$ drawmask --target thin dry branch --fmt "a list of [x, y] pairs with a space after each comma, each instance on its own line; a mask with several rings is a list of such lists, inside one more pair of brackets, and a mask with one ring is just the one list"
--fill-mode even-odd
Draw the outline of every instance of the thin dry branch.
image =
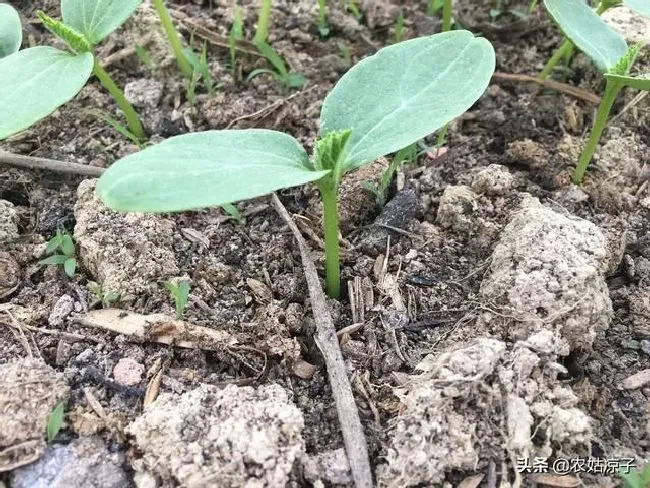
[[274, 193], [272, 199], [278, 213], [291, 230], [298, 244], [309, 292], [316, 328], [314, 339], [324, 358], [332, 391], [336, 406], [340, 423], [347, 455], [355, 485], [359, 488], [371, 488], [373, 483], [366, 441], [350, 383], [332, 319], [327, 307], [325, 298], [315, 266], [309, 255], [306, 243], [299, 230], [286, 209]]
[[542, 80], [534, 76], [519, 74], [515, 74], [496, 72], [493, 75], [493, 79], [506, 81], [535, 83], [550, 89], [573, 96], [573, 97], [598, 105], [600, 102], [600, 97], [590, 92], [571, 85], [559, 82], [549, 79]]
[[44, 170], [62, 173], [74, 174], [86, 176], [97, 177], [103, 173], [104, 169], [102, 168], [74, 163], [60, 161], [44, 158], [21, 155], [0, 151], [0, 165], [3, 164], [33, 170]]

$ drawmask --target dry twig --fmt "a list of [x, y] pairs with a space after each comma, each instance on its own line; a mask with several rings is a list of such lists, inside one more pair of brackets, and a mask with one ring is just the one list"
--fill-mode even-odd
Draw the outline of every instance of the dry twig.
[[550, 89], [573, 96], [574, 97], [598, 105], [601, 99], [596, 95], [590, 92], [571, 85], [559, 82], [549, 79], [542, 80], [534, 76], [519, 74], [515, 74], [495, 72], [493, 75], [493, 79], [506, 81], [523, 82], [528, 82], [535, 83]]
[[34, 170], [44, 170], [63, 173], [74, 174], [94, 177], [98, 177], [103, 173], [104, 169], [102, 168], [74, 163], [60, 161], [44, 158], [21, 155], [0, 151], [0, 164], [4, 164]]
[[347, 455], [355, 485], [359, 488], [369, 488], [373, 486], [372, 476], [365, 437], [338, 341], [334, 325], [326, 304], [325, 298], [315, 266], [310, 257], [306, 243], [288, 212], [274, 193], [272, 199], [277, 212], [289, 227], [293, 233], [299, 248], [309, 292], [316, 328], [314, 339], [324, 358], [333, 395], [337, 409]]

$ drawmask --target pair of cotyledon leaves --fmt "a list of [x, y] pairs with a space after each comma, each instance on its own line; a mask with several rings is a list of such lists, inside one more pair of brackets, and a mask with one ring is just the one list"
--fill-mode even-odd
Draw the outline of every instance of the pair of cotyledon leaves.
[[[22, 30], [19, 16], [13, 8], [6, 4], [0, 4], [0, 108], [0, 140], [26, 129], [74, 97], [83, 87], [91, 75], [94, 62], [93, 54], [89, 52], [72, 53], [46, 46], [40, 46], [18, 51], [22, 40]], [[61, 0], [62, 23], [80, 34], [91, 46], [97, 44], [126, 21], [143, 0]]]
[[[545, 7], [567, 38], [592, 59], [598, 68], [603, 71], [606, 78], [618, 81], [628, 86], [642, 90], [650, 90], [650, 79], [647, 75], [633, 76], [617, 72], [617, 68], [629, 52], [629, 48], [625, 40], [582, 0], [544, 0]], [[645, 16], [650, 17], [650, 0], [623, 0], [621, 4]]]
[[[489, 42], [461, 30], [405, 41], [385, 48], [358, 63], [342, 77], [323, 102], [320, 120], [320, 136], [351, 130], [342, 165], [343, 173], [403, 148], [430, 134], [467, 110], [485, 91], [495, 67], [494, 50]], [[249, 129], [213, 131], [178, 136], [117, 161], [99, 179], [95, 190], [107, 206], [115, 210], [153, 212], [179, 211], [214, 206], [264, 195], [279, 189], [296, 186], [323, 178], [330, 170], [316, 170], [304, 148], [292, 136], [271, 130]]]

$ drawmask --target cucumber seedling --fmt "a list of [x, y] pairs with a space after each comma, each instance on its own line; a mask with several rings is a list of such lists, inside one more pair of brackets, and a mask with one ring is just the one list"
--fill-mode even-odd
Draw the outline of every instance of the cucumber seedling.
[[[625, 6], [643, 16], [650, 17], [650, 3], [646, 0], [601, 0], [595, 12], [598, 17], [612, 7]], [[571, 59], [575, 45], [568, 36], [556, 50], [537, 77], [541, 80], [546, 79], [551, 73], [560, 60], [565, 59]], [[580, 5], [577, 12], [583, 12], [585, 5]], [[595, 22], [592, 15], [589, 22]], [[587, 19], [584, 13], [580, 13], [581, 16]], [[587, 23], [587, 20], [582, 21]]]
[[0, 58], [5, 57], [19, 50], [22, 43], [22, 26], [19, 14], [14, 8], [7, 4], [2, 3], [0, 6]]
[[337, 193], [343, 175], [381, 157], [399, 150], [427, 136], [470, 108], [486, 89], [495, 67], [495, 56], [491, 43], [467, 31], [459, 30], [410, 40], [386, 47], [359, 62], [341, 78], [323, 102], [320, 118], [320, 138], [316, 141], [311, 158], [300, 143], [288, 134], [267, 129], [218, 130], [177, 136], [119, 160], [106, 170], [97, 182], [96, 193], [110, 209], [121, 211], [146, 212], [171, 212], [211, 207], [261, 196], [278, 190], [315, 182], [322, 198], [327, 287], [330, 296], [336, 298], [340, 295], [339, 230]]
[[112, 96], [124, 114], [130, 131], [139, 138], [144, 138], [144, 132], [138, 116], [120, 89], [100, 65], [93, 53], [94, 46], [123, 24], [140, 4], [142, 0], [61, 0], [62, 21], [52, 19], [39, 10], [37, 13], [44, 26], [67, 44], [69, 51], [64, 51], [48, 46], [39, 46], [21, 50], [0, 59], [0, 140], [26, 129], [74, 97], [87, 82], [91, 75], [95, 75]]
[[605, 90], [594, 120], [590, 136], [580, 156], [572, 177], [575, 184], [581, 183], [587, 168], [594, 154], [608, 120], [609, 114], [619, 92], [626, 86], [640, 90], [650, 91], [650, 75], [630, 76], [630, 70], [642, 45], [629, 47], [623, 38], [603, 21], [596, 11], [592, 10], [583, 0], [543, 0], [547, 10], [569, 40], [589, 57], [604, 74], [606, 81]]

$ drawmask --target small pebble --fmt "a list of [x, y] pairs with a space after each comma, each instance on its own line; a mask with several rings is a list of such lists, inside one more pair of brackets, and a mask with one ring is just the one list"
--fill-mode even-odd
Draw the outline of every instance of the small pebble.
[[113, 370], [113, 375], [116, 382], [124, 386], [133, 386], [139, 384], [142, 380], [142, 376], [145, 370], [145, 366], [131, 358], [123, 358], [118, 361]]

